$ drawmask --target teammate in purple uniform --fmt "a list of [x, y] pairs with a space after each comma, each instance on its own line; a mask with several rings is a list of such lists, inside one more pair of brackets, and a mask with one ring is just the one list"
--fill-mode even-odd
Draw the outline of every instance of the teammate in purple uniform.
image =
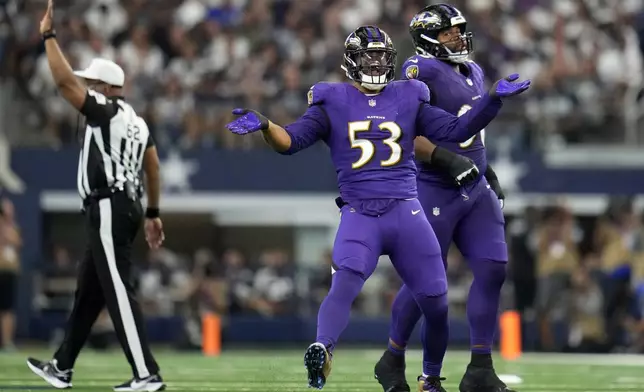
[[246, 109], [234, 109], [233, 114], [241, 116], [227, 126], [232, 133], [243, 134], [261, 131], [268, 144], [280, 154], [294, 154], [322, 140], [328, 145], [337, 173], [342, 215], [333, 250], [333, 269], [332, 288], [319, 308], [317, 338], [306, 350], [304, 361], [308, 374], [308, 386], [320, 389], [324, 386], [331, 369], [331, 354], [341, 333], [348, 324], [351, 306], [365, 282], [375, 270], [379, 256], [387, 254], [431, 328], [423, 368], [427, 376], [423, 391], [442, 392], [440, 373], [447, 342], [447, 282], [438, 242], [417, 198], [416, 167], [414, 160], [414, 140], [419, 134], [437, 141], [458, 143], [467, 141], [494, 118], [502, 104], [500, 98], [518, 94], [528, 89], [530, 81], [514, 83], [504, 79], [496, 83], [489, 93], [484, 92], [476, 106], [464, 116], [458, 117], [430, 105], [429, 90], [424, 83], [414, 80], [393, 82], [395, 75], [396, 52], [389, 36], [376, 26], [362, 26], [346, 38], [343, 66], [351, 83], [317, 83], [308, 93], [309, 108], [304, 115], [288, 126], [281, 127], [257, 112]]
[[[471, 361], [459, 386], [460, 392], [511, 392], [497, 376], [492, 365], [491, 348], [496, 327], [501, 287], [505, 279], [508, 256], [505, 239], [502, 203], [504, 197], [495, 174], [487, 164], [484, 142], [484, 128], [470, 139], [460, 142], [434, 140], [437, 146], [419, 137], [416, 153], [420, 157], [429, 157], [433, 164], [421, 164], [418, 179], [419, 199], [440, 243], [444, 263], [453, 240], [468, 261], [474, 277], [467, 302], [467, 313], [470, 329]], [[420, 80], [429, 87], [431, 94], [430, 103], [458, 116], [468, 113], [485, 94], [483, 70], [468, 57], [472, 50], [472, 34], [466, 31], [466, 20], [458, 9], [448, 4], [437, 4], [426, 7], [413, 18], [410, 25], [410, 32], [418, 54], [411, 57], [403, 65], [403, 79]], [[373, 371], [386, 392], [405, 392], [410, 390], [405, 377], [404, 350], [421, 313], [408, 287], [404, 284], [393, 303], [389, 346]], [[445, 168], [453, 168], [446, 176]], [[460, 185], [454, 186], [454, 176]], [[474, 181], [464, 184], [473, 177]]]

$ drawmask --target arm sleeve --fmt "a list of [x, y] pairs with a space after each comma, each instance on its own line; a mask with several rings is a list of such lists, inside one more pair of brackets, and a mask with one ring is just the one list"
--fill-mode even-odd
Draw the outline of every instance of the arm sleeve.
[[485, 177], [489, 182], [494, 181], [498, 181], [498, 178], [496, 174], [492, 168], [490, 164], [488, 164], [487, 167], [486, 171], [484, 175]]
[[117, 110], [113, 102], [103, 95], [92, 90], [87, 90], [85, 100], [80, 111], [87, 119], [87, 123], [91, 125], [109, 122], [112, 117], [116, 114]]
[[307, 111], [298, 119], [284, 128], [291, 138], [291, 148], [281, 153], [285, 155], [290, 155], [314, 145], [318, 140], [325, 139], [329, 132], [330, 126], [329, 120], [327, 115], [323, 108], [319, 105], [314, 105], [309, 107]]
[[484, 94], [480, 100], [470, 111], [459, 117], [453, 115], [441, 109], [429, 104], [429, 100], [425, 101], [421, 100], [420, 106], [417, 117], [417, 128], [421, 136], [426, 136], [429, 140], [461, 143], [475, 135], [488, 125], [497, 115], [502, 105], [501, 99]]

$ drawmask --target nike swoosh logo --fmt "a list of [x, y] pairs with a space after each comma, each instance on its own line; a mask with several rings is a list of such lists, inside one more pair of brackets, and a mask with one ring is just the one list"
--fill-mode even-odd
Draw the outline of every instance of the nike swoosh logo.
[[410, 59], [407, 61], [414, 63], [418, 63], [418, 59]]
[[420, 213], [421, 210], [412, 210], [412, 215], [418, 215], [416, 214]]
[[481, 98], [481, 96], [479, 95], [472, 97], [472, 100], [477, 100]]

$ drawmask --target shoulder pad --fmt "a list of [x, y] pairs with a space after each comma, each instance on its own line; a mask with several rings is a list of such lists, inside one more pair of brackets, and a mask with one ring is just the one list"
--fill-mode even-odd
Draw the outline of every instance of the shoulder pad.
[[412, 56], [405, 61], [402, 67], [402, 72], [401, 79], [418, 79], [420, 74], [419, 69], [419, 64], [420, 60], [419, 60], [418, 56]]
[[476, 62], [472, 61], [471, 60], [470, 66], [483, 77], [484, 76], [484, 72], [482, 68]]
[[321, 82], [317, 83], [310, 88], [307, 94], [307, 102], [309, 106], [318, 105], [324, 104], [326, 95], [333, 89], [333, 83]]
[[476, 83], [480, 85], [484, 85], [485, 83], [485, 74], [483, 70], [476, 62], [472, 61], [468, 63], [470, 67], [472, 74], [472, 78]]
[[417, 97], [419, 101], [429, 103], [430, 101], [430, 90], [426, 84], [418, 80], [408, 80], [407, 82], [410, 90], [413, 90]]
[[436, 58], [418, 55], [414, 55], [406, 60], [402, 68], [402, 74], [401, 79], [417, 79], [427, 83], [432, 81], [437, 73], [434, 70]]

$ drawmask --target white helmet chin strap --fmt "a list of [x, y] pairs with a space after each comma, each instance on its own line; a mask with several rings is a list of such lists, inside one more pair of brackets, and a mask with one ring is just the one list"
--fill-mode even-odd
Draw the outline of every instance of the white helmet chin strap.
[[460, 54], [458, 55], [450, 55], [448, 60], [451, 62], [459, 64], [462, 63], [466, 62], [469, 58], [469, 54]]
[[[448, 47], [436, 40], [429, 37], [424, 34], [421, 34], [420, 37], [425, 40], [433, 44], [438, 45], [442, 45], [448, 53], [448, 57], [447, 60], [451, 62], [459, 64], [466, 62], [469, 58], [469, 53], [455, 53], [451, 51]], [[422, 51], [422, 55], [423, 54], [427, 55], [423, 49], [417, 47], [416, 50], [418, 51]]]

